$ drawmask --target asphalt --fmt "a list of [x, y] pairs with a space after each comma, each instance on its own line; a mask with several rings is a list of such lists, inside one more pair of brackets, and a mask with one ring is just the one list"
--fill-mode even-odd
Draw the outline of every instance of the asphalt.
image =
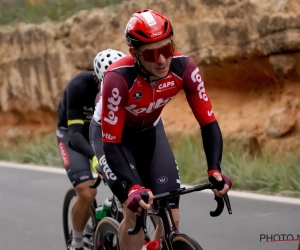
[[[296, 239], [300, 234], [300, 205], [236, 197], [230, 197], [233, 212], [230, 216], [226, 211], [218, 218], [209, 217], [209, 211], [215, 208], [215, 202], [211, 193], [192, 193], [181, 197], [180, 208], [180, 231], [191, 236], [198, 241], [204, 250], [250, 250], [255, 249], [260, 250], [276, 250], [297, 249], [298, 242], [294, 241], [266, 242], [266, 238], [273, 240]], [[0, 250], [40, 250], [65, 249], [62, 228], [62, 203], [66, 190], [71, 186], [66, 175], [53, 172], [34, 171], [26, 169], [0, 167]], [[109, 189], [103, 185], [98, 188], [97, 200], [100, 204], [110, 193]]]

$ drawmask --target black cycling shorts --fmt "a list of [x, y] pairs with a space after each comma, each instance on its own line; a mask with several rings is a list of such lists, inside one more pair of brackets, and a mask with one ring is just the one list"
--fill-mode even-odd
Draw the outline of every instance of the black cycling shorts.
[[[178, 167], [176, 161], [165, 133], [162, 121], [160, 120], [156, 126], [137, 133], [128, 129], [124, 128], [122, 139], [122, 145], [129, 162], [135, 165], [142, 182], [146, 188], [150, 188], [154, 195], [176, 189], [180, 187], [180, 179]], [[120, 201], [122, 203], [126, 201], [128, 197], [125, 189], [121, 183], [112, 172], [106, 162], [103, 147], [101, 127], [93, 118], [90, 124], [90, 142], [99, 161], [101, 170], [108, 185], [112, 191]], [[170, 200], [170, 204], [171, 208], [178, 208], [179, 204], [179, 196]]]
[[71, 182], [74, 187], [81, 183], [82, 183], [88, 180], [94, 180], [90, 165], [90, 161], [88, 157], [76, 151], [70, 147], [69, 143], [68, 128], [58, 128], [56, 133], [59, 150], [62, 158], [63, 164], [65, 168], [69, 178]]

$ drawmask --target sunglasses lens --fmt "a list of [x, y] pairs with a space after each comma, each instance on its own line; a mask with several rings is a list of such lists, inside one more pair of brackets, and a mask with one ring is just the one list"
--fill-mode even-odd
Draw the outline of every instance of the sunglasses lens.
[[158, 62], [158, 60], [161, 53], [166, 59], [167, 59], [172, 56], [175, 50], [175, 46], [174, 43], [168, 43], [168, 44], [160, 48], [156, 49], [147, 49], [144, 51], [143, 51], [142, 55], [145, 61], [152, 62]]
[[169, 43], [171, 44], [168, 44], [160, 49], [160, 53], [167, 59], [172, 56], [174, 52], [173, 43]]
[[145, 61], [150, 62], [157, 62], [159, 55], [158, 57], [158, 53], [157, 49], [153, 49], [153, 50], [148, 49], [146, 50], [142, 53], [142, 54]]

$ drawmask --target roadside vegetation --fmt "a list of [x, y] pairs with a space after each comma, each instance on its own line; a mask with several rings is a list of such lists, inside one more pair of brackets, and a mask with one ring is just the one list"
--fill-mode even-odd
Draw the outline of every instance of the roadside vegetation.
[[[264, 152], [263, 156], [251, 157], [247, 154], [239, 150], [237, 145], [234, 141], [224, 140], [224, 147], [222, 168], [223, 172], [231, 177], [234, 185], [234, 190], [245, 190], [263, 193], [277, 194], [300, 197], [300, 154], [295, 152], [276, 158], [274, 152]], [[195, 184], [207, 181], [206, 170], [206, 160], [201, 141], [199, 139], [185, 136], [175, 136], [176, 139], [172, 138], [172, 146], [180, 170], [182, 183]], [[61, 159], [58, 150], [56, 138], [52, 136], [47, 137], [28, 144], [21, 144], [13, 148], [4, 147], [0, 148], [0, 160], [13, 161], [23, 163], [29, 163], [62, 167]]]
[[88, 10], [94, 8], [101, 8], [105, 6], [114, 6], [124, 1], [125, 0], [0, 0], [0, 25], [12, 25], [20, 22], [29, 23], [40, 23], [51, 20], [52, 21], [63, 21], [70, 17], [79, 11], [84, 9]]

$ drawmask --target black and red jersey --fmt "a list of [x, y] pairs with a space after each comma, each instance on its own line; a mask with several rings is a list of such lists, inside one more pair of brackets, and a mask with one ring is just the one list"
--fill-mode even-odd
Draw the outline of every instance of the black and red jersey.
[[[142, 73], [131, 56], [127, 56], [118, 60], [107, 69], [101, 88], [101, 92], [97, 96], [97, 102], [94, 117], [95, 121], [101, 123], [103, 146], [108, 165], [121, 181], [128, 184], [126, 185], [127, 191], [133, 185], [137, 183], [136, 178], [128, 157], [125, 152], [123, 146], [122, 136], [132, 136], [131, 132], [138, 135], [140, 131], [145, 131], [159, 123], [162, 110], [176, 95], [180, 90], [184, 90], [188, 102], [196, 119], [200, 125], [204, 149], [207, 160], [208, 170], [216, 170], [221, 171], [222, 147], [223, 147], [221, 131], [215, 118], [210, 100], [205, 90], [204, 85], [199, 69], [193, 60], [186, 56], [178, 53], [174, 53], [171, 63], [169, 73], [165, 78], [154, 81], [150, 81], [150, 77]], [[139, 145], [141, 148], [143, 150], [143, 145]], [[146, 145], [144, 149], [147, 150]]]
[[186, 56], [178, 53], [174, 53], [168, 75], [164, 78], [157, 81], [150, 82], [147, 78], [140, 74], [132, 56], [127, 56], [119, 60], [110, 66], [106, 71], [101, 92], [102, 94], [98, 104], [97, 112], [102, 124], [103, 142], [121, 142], [122, 133], [124, 126], [137, 130], [143, 130], [148, 128], [154, 126], [159, 119], [164, 106], [172, 100], [180, 90], [184, 90], [188, 102], [200, 126], [203, 126], [215, 120], [211, 103], [205, 89], [204, 84], [199, 69], [193, 60]]

